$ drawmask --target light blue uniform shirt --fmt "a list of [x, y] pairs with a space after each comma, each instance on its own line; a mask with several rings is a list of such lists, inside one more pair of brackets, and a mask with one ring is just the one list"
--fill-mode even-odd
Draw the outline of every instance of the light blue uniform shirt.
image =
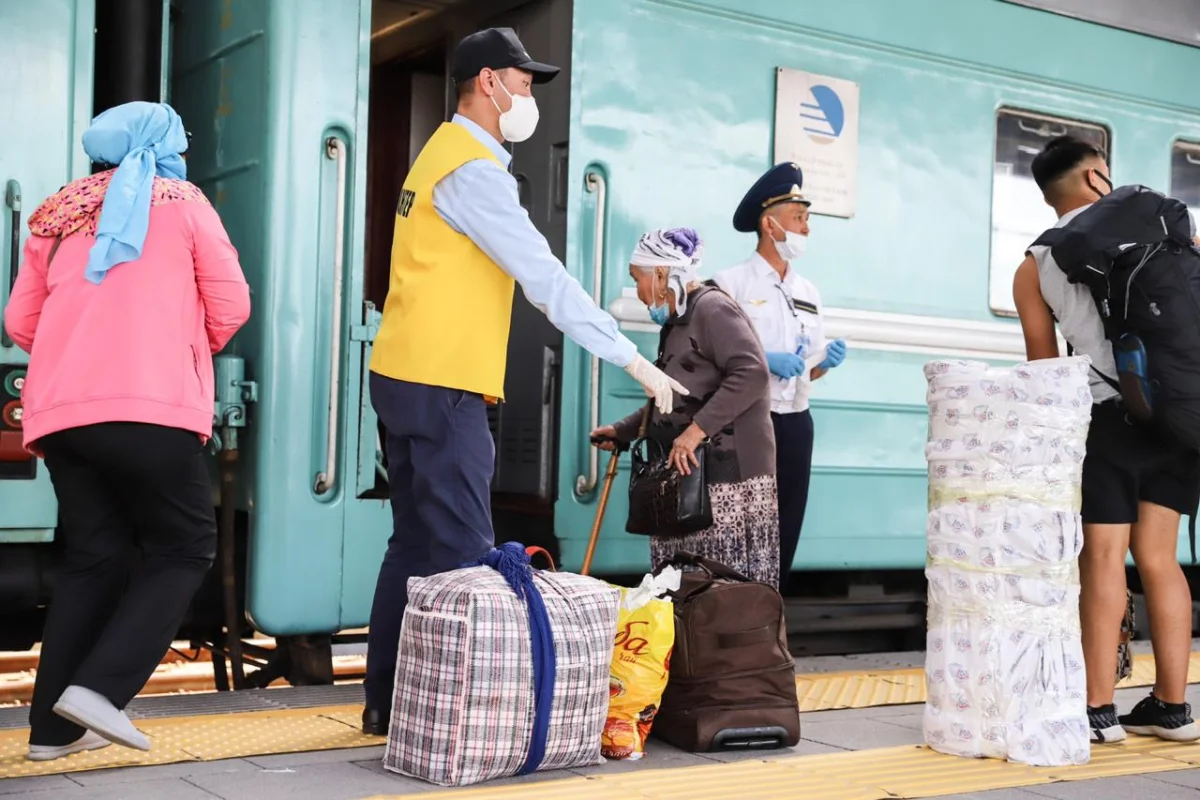
[[529, 301], [546, 315], [550, 322], [579, 345], [598, 357], [623, 368], [631, 363], [637, 353], [635, 345], [619, 331], [617, 323], [610, 314], [598, 307], [552, 252], [546, 239], [535, 227], [519, 201], [517, 182], [507, 169], [512, 157], [493, 136], [465, 117], [455, 114], [451, 121], [466, 129], [495, 155], [501, 166], [485, 159], [469, 161], [442, 179], [433, 190], [434, 207], [443, 220], [456, 231], [469, 237], [481, 250], [518, 283]]

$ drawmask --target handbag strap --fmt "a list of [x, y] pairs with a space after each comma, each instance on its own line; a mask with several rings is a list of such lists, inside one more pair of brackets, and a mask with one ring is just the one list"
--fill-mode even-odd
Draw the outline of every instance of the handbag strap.
[[722, 564], [685, 551], [677, 551], [670, 560], [661, 564], [653, 573], [656, 577], [668, 566], [679, 568], [694, 566], [707, 575], [707, 578], [685, 588], [682, 584], [679, 590], [669, 591], [665, 594], [675, 603], [688, 603], [705, 593], [721, 579], [732, 581], [738, 583], [756, 583], [753, 580]]
[[549, 564], [548, 568], [550, 572], [557, 572], [553, 557], [551, 555], [546, 549], [538, 546], [529, 546], [524, 549], [526, 553], [531, 559], [536, 555], [540, 555], [544, 557]]
[[47, 263], [47, 270], [48, 270], [53, 261], [56, 254], [63, 240], [63, 234], [58, 234], [48, 254]]
[[637, 433], [637, 439], [640, 440], [645, 438], [647, 428], [649, 419], [653, 406], [653, 398], [646, 405], [644, 409]]
[[[654, 399], [650, 398], [645, 405], [636, 438], [639, 440], [644, 439], [647, 431], [649, 419], [654, 406]], [[661, 364], [667, 338], [670, 328], [671, 323], [669, 322], [661, 327], [655, 366], [662, 370]]]

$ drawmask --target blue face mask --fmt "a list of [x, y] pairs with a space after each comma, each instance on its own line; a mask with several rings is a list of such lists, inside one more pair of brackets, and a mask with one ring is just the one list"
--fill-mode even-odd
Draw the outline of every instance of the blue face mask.
[[649, 307], [649, 314], [652, 321], [659, 326], [665, 325], [669, 318], [669, 308], [667, 304], [663, 303]]

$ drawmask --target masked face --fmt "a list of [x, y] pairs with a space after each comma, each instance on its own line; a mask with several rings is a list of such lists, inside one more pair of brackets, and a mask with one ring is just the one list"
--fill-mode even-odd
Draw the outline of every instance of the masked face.
[[652, 274], [652, 302], [647, 304], [652, 322], [661, 326], [667, 323], [671, 314], [671, 308], [669, 304], [669, 272], [664, 269], [656, 269]]
[[511, 99], [510, 108], [506, 111], [501, 111], [493, 95], [492, 101], [498, 111], [500, 111], [499, 126], [501, 134], [505, 140], [516, 143], [525, 141], [533, 134], [539, 121], [539, 112], [536, 102], [532, 96], [526, 95], [512, 94], [497, 76], [496, 84]]
[[807, 237], [801, 234], [786, 230], [772, 216], [769, 221], [773, 227], [784, 236], [783, 240], [774, 239], [774, 243], [780, 257], [787, 262], [802, 257], [806, 247]]
[[669, 303], [668, 272], [664, 269], [648, 270], [631, 265], [630, 274], [633, 278], [637, 287], [638, 298], [647, 306], [651, 320], [658, 325], [665, 325], [670, 318], [671, 310]]
[[665, 302], [649, 306], [649, 314], [652, 321], [659, 326], [665, 325], [669, 319], [670, 315], [670, 311], [667, 304]]

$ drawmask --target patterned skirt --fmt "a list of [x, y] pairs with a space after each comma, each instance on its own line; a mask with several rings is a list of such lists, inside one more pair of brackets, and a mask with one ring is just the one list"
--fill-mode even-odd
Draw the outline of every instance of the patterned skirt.
[[653, 570], [671, 560], [677, 551], [686, 551], [721, 563], [753, 579], [778, 588], [780, 555], [777, 489], [775, 475], [766, 475], [735, 483], [713, 483], [708, 486], [714, 525], [701, 531], [683, 536], [651, 537], [650, 544]]

